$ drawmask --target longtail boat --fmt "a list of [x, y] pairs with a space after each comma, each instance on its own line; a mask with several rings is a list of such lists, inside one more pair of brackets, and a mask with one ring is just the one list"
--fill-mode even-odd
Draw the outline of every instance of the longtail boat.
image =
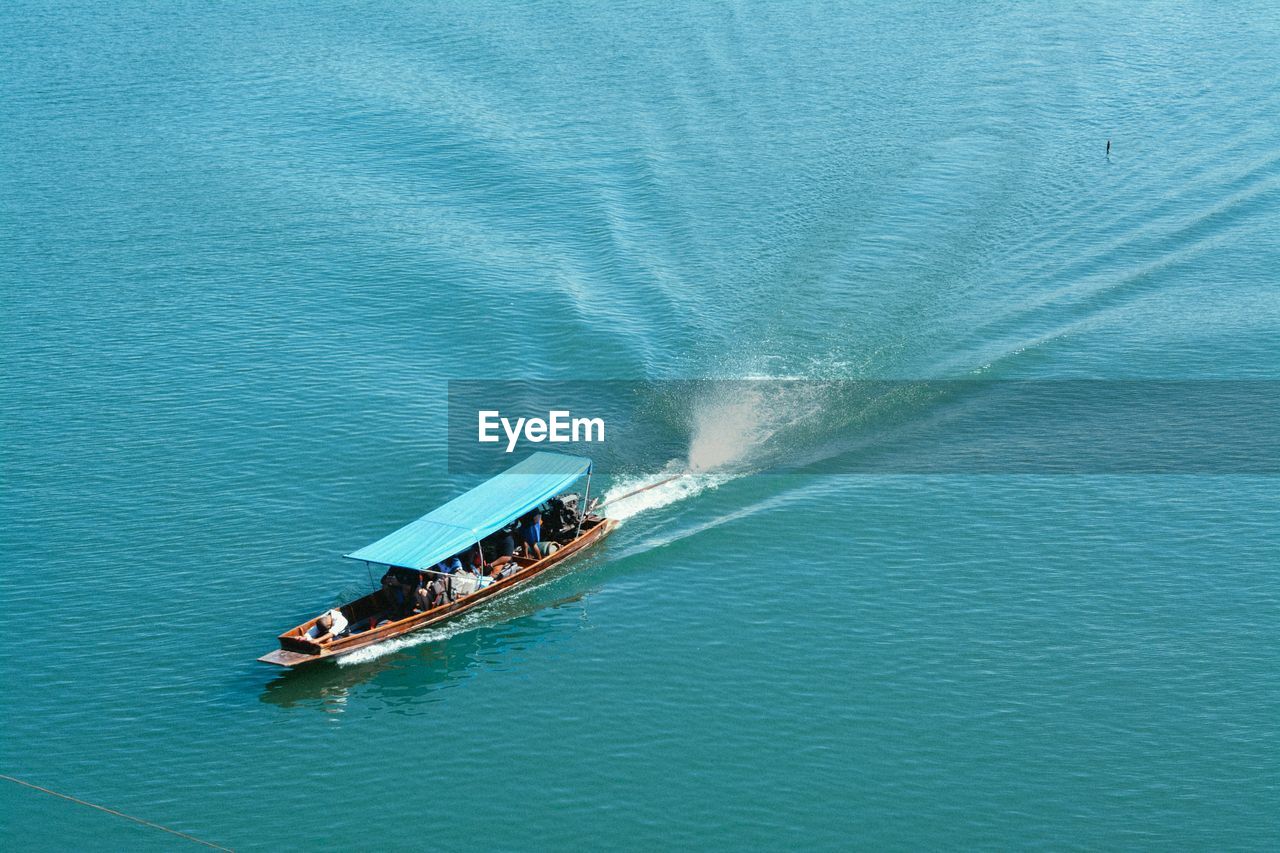
[[600, 539], [613, 529], [617, 522], [592, 512], [589, 502], [592, 464], [588, 458], [539, 451], [515, 466], [379, 540], [345, 556], [399, 572], [441, 576], [435, 565], [468, 550], [549, 502], [585, 476], [587, 490], [571, 528], [550, 533], [560, 548], [540, 557], [527, 553], [516, 553], [505, 568], [510, 573], [477, 589], [474, 582], [458, 585], [467, 592], [415, 613], [385, 587], [337, 608], [347, 625], [338, 633], [315, 638], [324, 627], [323, 613], [277, 636], [280, 648], [257, 659], [263, 662], [292, 668], [340, 657], [387, 640], [445, 623], [468, 611], [518, 589]]

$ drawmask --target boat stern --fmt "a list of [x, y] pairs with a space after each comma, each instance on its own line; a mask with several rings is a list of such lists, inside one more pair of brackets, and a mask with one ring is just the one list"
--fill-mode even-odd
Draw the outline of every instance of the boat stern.
[[278, 649], [258, 658], [259, 662], [288, 667], [295, 667], [322, 659], [324, 655], [307, 654], [283, 649]]

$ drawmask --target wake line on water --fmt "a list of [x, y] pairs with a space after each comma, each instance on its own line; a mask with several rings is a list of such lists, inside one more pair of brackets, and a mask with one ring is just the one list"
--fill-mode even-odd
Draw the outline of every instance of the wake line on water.
[[[457, 619], [439, 627], [375, 644], [337, 659], [336, 663], [340, 666], [361, 665], [400, 651], [427, 643], [443, 641], [463, 633], [500, 622], [502, 612], [498, 609], [482, 607], [467, 613]], [[534, 584], [515, 591], [502, 599], [507, 603], [521, 599], [538, 585]]]
[[673, 533], [642, 540], [614, 554], [614, 559], [623, 559], [660, 548], [701, 533], [729, 522], [752, 516], [785, 503], [786, 499], [785, 495], [779, 495], [742, 507]]

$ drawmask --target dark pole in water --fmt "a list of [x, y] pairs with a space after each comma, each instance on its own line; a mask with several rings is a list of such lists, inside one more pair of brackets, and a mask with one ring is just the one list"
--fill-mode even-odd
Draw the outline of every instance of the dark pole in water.
[[1109, 159], [1111, 147], [1111, 141], [1109, 138], [1106, 143], [1106, 155]]
[[619, 502], [622, 500], [665, 484], [680, 478], [683, 474], [677, 474], [656, 483], [640, 488], [634, 490], [612, 499], [601, 504], [597, 509], [602, 509], [606, 506]]

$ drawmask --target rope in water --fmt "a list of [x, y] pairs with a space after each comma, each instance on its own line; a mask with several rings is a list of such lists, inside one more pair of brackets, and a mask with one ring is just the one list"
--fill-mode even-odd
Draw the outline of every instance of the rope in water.
[[39, 791], [82, 805], [133, 821], [140, 824], [167, 832], [204, 846], [233, 853], [231, 849], [206, 841], [183, 832], [166, 827], [156, 823], [132, 816], [119, 811], [45, 788], [1, 773], [0, 778]]

